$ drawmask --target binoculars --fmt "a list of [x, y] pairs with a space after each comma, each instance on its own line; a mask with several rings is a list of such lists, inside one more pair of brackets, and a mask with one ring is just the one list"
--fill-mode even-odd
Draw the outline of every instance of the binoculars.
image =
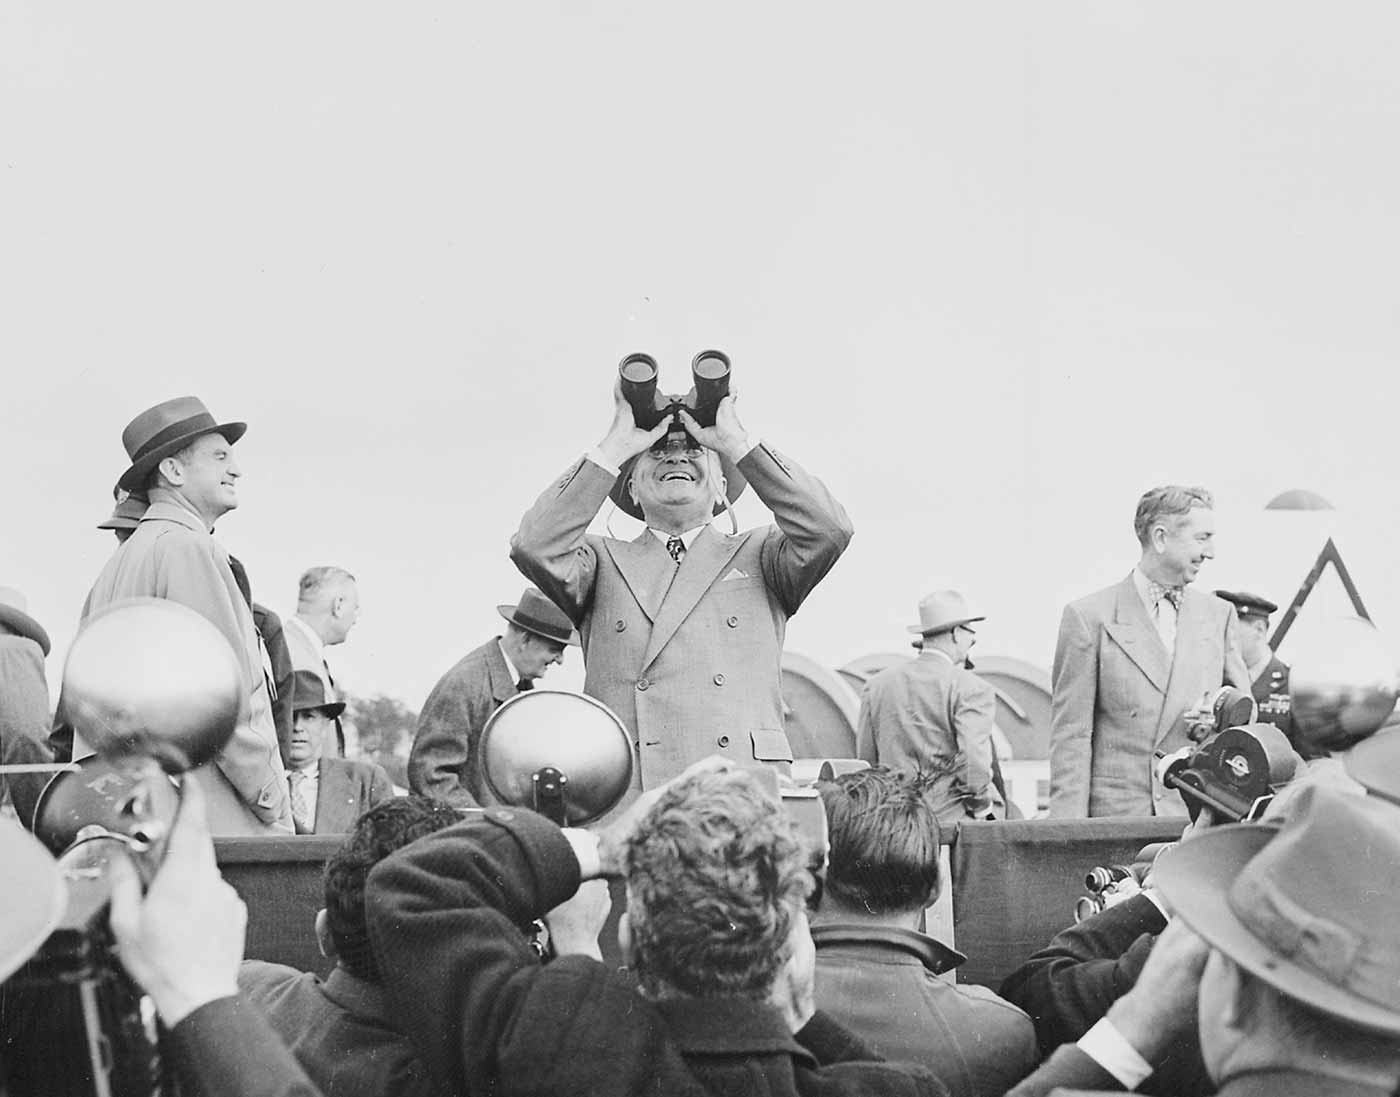
[[727, 355], [717, 350], [704, 350], [695, 356], [691, 364], [693, 386], [684, 396], [657, 392], [658, 365], [653, 357], [644, 353], [632, 353], [623, 358], [619, 366], [622, 393], [631, 407], [636, 425], [643, 430], [651, 430], [669, 417], [672, 421], [671, 431], [687, 433], [678, 414], [682, 410], [687, 410], [701, 427], [713, 427], [718, 404], [729, 392], [731, 364]]

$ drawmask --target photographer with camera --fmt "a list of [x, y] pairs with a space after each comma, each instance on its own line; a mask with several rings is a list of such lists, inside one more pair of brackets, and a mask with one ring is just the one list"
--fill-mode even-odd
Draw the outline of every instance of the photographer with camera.
[[[615, 823], [597, 833], [560, 828], [533, 811], [490, 808], [393, 854], [369, 873], [365, 904], [369, 935], [395, 1013], [444, 1088], [454, 1092], [675, 1095], [711, 1092], [769, 1094], [942, 1094], [944, 1086], [922, 1071], [879, 1062], [862, 1042], [812, 1007], [813, 948], [804, 907], [813, 883], [795, 824], [752, 774], [706, 759], [667, 785], [642, 795]], [[637, 985], [592, 958], [568, 955], [543, 964], [521, 928], [573, 895], [581, 882], [602, 876], [625, 879], [628, 905], [618, 935]]]
[[[762, 443], [753, 443], [737, 415], [734, 395], [726, 395], [714, 406], [712, 425], [702, 425], [689, 407], [677, 405], [648, 430], [639, 426], [620, 379], [614, 390], [614, 420], [601, 442], [575, 463], [529, 509], [511, 543], [511, 557], [521, 571], [567, 613], [581, 633], [586, 672], [584, 690], [618, 714], [634, 739], [638, 759], [634, 779], [642, 790], [656, 787], [713, 752], [739, 763], [790, 763], [793, 754], [784, 729], [780, 660], [786, 622], [843, 552], [853, 533], [850, 519], [821, 483]], [[737, 496], [747, 481], [772, 512], [776, 525], [724, 535], [710, 521]], [[586, 532], [607, 498], [646, 523], [647, 528], [631, 543]]]

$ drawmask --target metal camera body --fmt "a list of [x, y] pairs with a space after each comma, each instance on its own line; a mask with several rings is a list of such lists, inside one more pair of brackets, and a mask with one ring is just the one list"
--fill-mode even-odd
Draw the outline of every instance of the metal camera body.
[[696, 354], [691, 363], [693, 386], [684, 396], [658, 392], [658, 364], [651, 355], [639, 352], [626, 355], [618, 366], [622, 392], [630, 407], [637, 427], [649, 431], [668, 418], [673, 422], [669, 433], [682, 432], [693, 446], [696, 442], [685, 429], [678, 413], [687, 410], [701, 427], [713, 427], [719, 403], [729, 394], [731, 364], [728, 355], [718, 350], [706, 350]]
[[113, 605], [87, 621], [72, 644], [64, 667], [59, 713], [80, 740], [98, 751], [53, 778], [41, 794], [32, 823], [35, 835], [55, 854], [67, 901], [62, 920], [33, 956], [5, 985], [6, 998], [16, 1004], [6, 1017], [8, 1081], [14, 1092], [51, 1092], [97, 1097], [179, 1097], [183, 1089], [164, 1055], [154, 1010], [118, 962], [108, 924], [112, 865], [127, 859], [147, 885], [158, 869], [181, 802], [180, 773], [211, 760], [229, 739], [244, 709], [241, 669], [229, 644], [215, 626], [192, 609], [168, 600], [135, 599]]
[[1213, 701], [1214, 724], [1195, 745], [1160, 759], [1162, 784], [1180, 792], [1193, 822], [1206, 807], [1222, 822], [1255, 821], [1262, 816], [1278, 787], [1292, 780], [1302, 762], [1284, 732], [1273, 725], [1255, 722], [1258, 710], [1249, 694], [1233, 687], [1223, 687]]

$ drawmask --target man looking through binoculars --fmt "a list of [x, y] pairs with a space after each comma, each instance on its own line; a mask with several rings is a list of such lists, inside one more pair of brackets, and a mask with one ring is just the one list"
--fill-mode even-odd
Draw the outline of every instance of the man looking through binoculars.
[[[649, 430], [639, 429], [620, 382], [614, 389], [614, 418], [602, 442], [571, 466], [527, 511], [511, 544], [511, 559], [578, 625], [585, 658], [585, 692], [609, 706], [630, 730], [636, 749], [635, 787], [654, 788], [704, 756], [717, 753], [740, 764], [790, 762], [793, 756], [784, 730], [780, 659], [786, 622], [844, 551], [853, 531], [847, 514], [821, 483], [762, 443], [753, 444], [736, 414], [734, 396], [725, 396], [716, 407], [713, 426], [702, 426], [684, 407]], [[748, 484], [772, 512], [776, 525], [725, 535], [709, 524]], [[608, 497], [648, 527], [632, 542], [586, 533], [589, 525]]]

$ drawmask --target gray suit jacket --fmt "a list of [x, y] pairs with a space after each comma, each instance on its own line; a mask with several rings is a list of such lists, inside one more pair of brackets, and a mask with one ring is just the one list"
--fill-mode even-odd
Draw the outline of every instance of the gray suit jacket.
[[335, 758], [322, 758], [319, 763], [317, 800], [313, 834], [350, 833], [362, 813], [394, 796], [392, 780], [382, 767], [373, 763]]
[[1050, 814], [1060, 818], [1186, 814], [1180, 793], [1165, 789], [1155, 775], [1155, 750], [1169, 753], [1190, 742], [1182, 714], [1202, 701], [1204, 695], [1227, 681], [1248, 689], [1247, 675], [1235, 644], [1229, 603], [1186, 587], [1179, 611], [1175, 651], [1169, 656], [1130, 575], [1121, 582], [1070, 604], [1064, 609], [1053, 665]]
[[857, 732], [857, 755], [864, 760], [908, 771], [922, 771], [936, 776], [930, 791], [941, 823], [1004, 814], [1004, 807], [992, 782], [992, 733], [995, 717], [995, 693], [988, 683], [939, 654], [926, 651], [914, 659], [889, 668], [873, 676], [863, 689]]
[[439, 680], [424, 703], [408, 765], [409, 785], [414, 794], [435, 797], [461, 809], [483, 804], [484, 787], [477, 752], [481, 733], [491, 714], [518, 691], [499, 646], [499, 635], [466, 655]]
[[777, 525], [726, 535], [707, 525], [677, 567], [658, 539], [646, 530], [632, 543], [586, 533], [615, 479], [586, 457], [573, 465], [527, 511], [511, 544], [511, 557], [523, 574], [545, 592], [579, 627], [585, 660], [585, 692], [612, 708], [633, 735], [638, 754], [633, 787], [653, 788], [712, 752], [742, 763], [791, 761], [781, 699], [781, 654], [786, 623], [844, 550], [853, 532], [848, 516], [819, 481], [759, 443], [737, 465], [774, 516]]

